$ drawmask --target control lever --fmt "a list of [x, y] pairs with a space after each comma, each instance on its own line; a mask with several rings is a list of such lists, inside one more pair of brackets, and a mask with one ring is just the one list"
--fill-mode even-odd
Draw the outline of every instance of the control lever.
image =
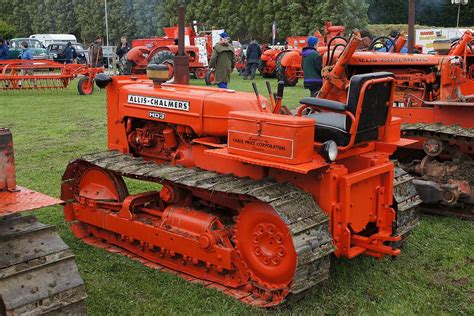
[[272, 109], [272, 113], [274, 110], [276, 105], [275, 102], [274, 96], [272, 92], [270, 82], [268, 81], [266, 81], [266, 85], [270, 100]]
[[252, 86], [257, 99], [258, 104], [259, 106], [262, 110], [262, 112], [265, 108], [265, 104], [262, 104], [260, 99], [259, 94], [256, 83], [254, 82], [252, 82]]
[[273, 113], [279, 113], [281, 109], [282, 105], [282, 101], [284, 92], [284, 87], [285, 85], [283, 81], [279, 81], [276, 95], [276, 102], [275, 107], [273, 111]]

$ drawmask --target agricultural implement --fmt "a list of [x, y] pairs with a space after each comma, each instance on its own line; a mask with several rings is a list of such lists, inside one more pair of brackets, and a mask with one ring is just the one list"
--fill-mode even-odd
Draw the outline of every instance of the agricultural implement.
[[[177, 38], [178, 40], [178, 27], [163, 28], [165, 35], [164, 37], [154, 37], [146, 39], [137, 39], [132, 41], [132, 49], [125, 55], [121, 58], [120, 63], [121, 72], [125, 75], [132, 74], [145, 74], [148, 63], [161, 64], [166, 64], [173, 72], [173, 59], [178, 51]], [[207, 71], [207, 59], [212, 55], [212, 39], [211, 35], [205, 35], [201, 36], [195, 33], [191, 27], [185, 27], [185, 35], [189, 38], [190, 44], [185, 46], [185, 53], [189, 60], [189, 70], [192, 75], [199, 79], [204, 79]], [[198, 40], [205, 43], [205, 51], [202, 53], [197, 45]], [[200, 57], [200, 55], [207, 56], [207, 57]], [[201, 59], [206, 58], [206, 60]]]
[[0, 128], [0, 315], [27, 315], [50, 314], [84, 315], [86, 311], [85, 300], [86, 296], [83, 281], [80, 276], [72, 253], [68, 247], [60, 238], [52, 227], [41, 223], [32, 215], [19, 216], [19, 213], [62, 203], [62, 201], [17, 185], [15, 175], [12, 136], [8, 129]]
[[80, 95], [89, 95], [93, 93], [94, 86], [93, 81], [97, 74], [103, 72], [103, 68], [93, 68], [83, 64], [63, 64], [47, 60], [5, 60], [0, 62], [0, 90], [6, 91], [21, 90], [37, 90], [60, 89], [65, 89], [73, 79], [80, 76], [77, 88]]
[[360, 39], [356, 36], [345, 48], [343, 52], [338, 52], [332, 64], [323, 71], [324, 83], [318, 97], [343, 102], [347, 97], [349, 80], [352, 76], [375, 71], [389, 71], [395, 74], [396, 87], [392, 113], [403, 120], [402, 136], [419, 140], [417, 144], [398, 150], [395, 156], [403, 163], [404, 168], [417, 177], [414, 182], [420, 195], [424, 202], [422, 210], [431, 213], [453, 215], [469, 219], [474, 219], [474, 95], [474, 56], [469, 44], [472, 40], [472, 34], [468, 31], [456, 42], [435, 43], [439, 53], [435, 55], [387, 53], [377, 52], [355, 52]]
[[[108, 151], [85, 155], [69, 162], [62, 179], [61, 198], [67, 202], [64, 208], [65, 217], [75, 235], [85, 242], [113, 252], [124, 254], [150, 267], [160, 268], [211, 288], [215, 288], [243, 302], [261, 307], [278, 305], [292, 295], [301, 294], [329, 277], [331, 257], [350, 258], [365, 255], [379, 258], [399, 255], [401, 246], [418, 222], [415, 208], [419, 201], [409, 175], [394, 166], [389, 157], [401, 143], [410, 142], [400, 139], [400, 120], [391, 116], [395, 80], [389, 72], [354, 76], [351, 81], [351, 93], [348, 104], [339, 103], [332, 110], [323, 103], [306, 102], [304, 107], [327, 109], [349, 121], [347, 129], [320, 126], [313, 118], [280, 114], [284, 86], [280, 84], [274, 98], [270, 92], [270, 98], [231, 90], [163, 83], [169, 76], [167, 67], [155, 65], [148, 70], [149, 79], [100, 75], [95, 83], [107, 89]], [[130, 178], [150, 183], [151, 191], [130, 195], [123, 178]]]

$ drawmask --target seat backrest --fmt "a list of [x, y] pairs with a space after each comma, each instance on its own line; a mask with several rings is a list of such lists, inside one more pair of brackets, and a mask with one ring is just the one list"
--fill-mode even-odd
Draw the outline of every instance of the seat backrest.
[[[360, 101], [363, 86], [366, 81], [374, 79], [379, 79], [389, 77], [394, 77], [394, 74], [389, 72], [376, 72], [372, 73], [355, 75], [351, 77], [348, 95], [347, 105], [347, 109], [356, 117], [357, 107], [361, 106], [362, 110], [360, 115], [355, 143], [363, 141], [378, 139], [378, 128], [386, 123], [389, 108], [387, 105], [391, 98], [392, 82], [387, 82], [375, 83], [367, 87], [363, 100]], [[346, 121], [346, 128], [349, 132], [352, 123], [351, 119], [347, 116]]]

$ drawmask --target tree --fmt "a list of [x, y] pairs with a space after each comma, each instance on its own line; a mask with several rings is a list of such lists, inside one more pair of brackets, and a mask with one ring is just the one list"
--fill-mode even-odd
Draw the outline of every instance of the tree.
[[5, 39], [10, 39], [16, 36], [16, 33], [17, 31], [15, 27], [5, 22], [0, 20], [0, 38]]

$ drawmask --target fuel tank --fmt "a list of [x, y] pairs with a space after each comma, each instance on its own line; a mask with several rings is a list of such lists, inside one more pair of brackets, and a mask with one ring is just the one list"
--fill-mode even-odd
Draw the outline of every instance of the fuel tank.
[[255, 94], [235, 91], [236, 90], [196, 86], [170, 84], [166, 83], [156, 84], [144, 77], [125, 77], [117, 76], [112, 79], [112, 84], [107, 86], [108, 92], [108, 117], [109, 127], [123, 121], [129, 117], [164, 122], [170, 124], [189, 126], [198, 136], [226, 136], [228, 128], [228, 114], [232, 111], [246, 111], [271, 112], [269, 100], [260, 96], [260, 105]]

